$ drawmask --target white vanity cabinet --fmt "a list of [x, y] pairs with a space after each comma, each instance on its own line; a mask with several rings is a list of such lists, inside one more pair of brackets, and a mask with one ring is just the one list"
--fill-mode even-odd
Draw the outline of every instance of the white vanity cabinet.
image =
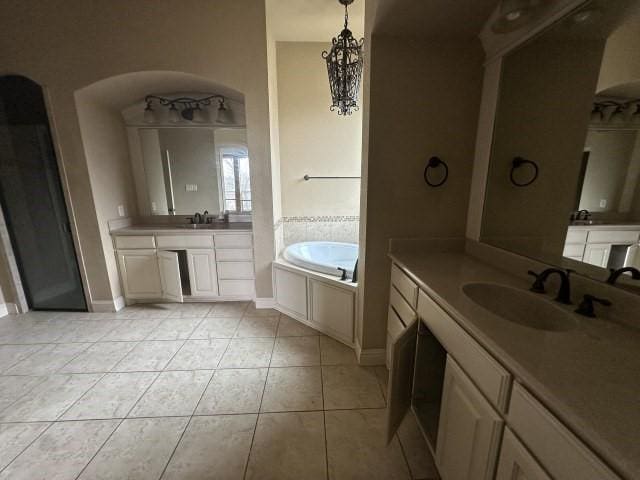
[[500, 363], [424, 291], [417, 289], [417, 328], [404, 327], [403, 318], [410, 318], [413, 311], [407, 298], [413, 299], [413, 289], [402, 288], [416, 283], [395, 264], [392, 273], [388, 331], [392, 339], [388, 344], [391, 368], [388, 387], [387, 438], [391, 439], [409, 408], [416, 418], [429, 450], [443, 480], [621, 480], [596, 455], [518, 381], [514, 381], [510, 372]]
[[503, 420], [451, 357], [447, 357], [437, 437], [436, 464], [443, 480], [489, 480], [493, 478], [494, 468], [502, 432]]
[[504, 434], [496, 477], [495, 480], [552, 480], [551, 478], [529, 452], [523, 444], [518, 440], [510, 429], [506, 428]]
[[114, 235], [114, 242], [126, 303], [138, 301], [170, 301], [174, 302], [216, 300], [249, 300], [254, 298], [254, 274], [252, 240], [252, 232], [230, 232], [226, 231], [205, 233], [199, 231], [186, 233], [155, 233], [147, 235]]

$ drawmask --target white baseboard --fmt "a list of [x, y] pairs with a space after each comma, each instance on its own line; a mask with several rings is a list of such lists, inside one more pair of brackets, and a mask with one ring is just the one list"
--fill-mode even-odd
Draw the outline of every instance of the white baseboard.
[[257, 309], [262, 309], [275, 308], [276, 304], [275, 299], [272, 297], [266, 297], [264, 298], [255, 298], [255, 304]]
[[360, 345], [356, 343], [356, 352], [359, 365], [368, 366], [379, 366], [386, 365], [386, 351], [384, 348], [376, 349], [362, 349]]
[[125, 299], [121, 296], [113, 300], [97, 300], [91, 302], [91, 308], [92, 312], [100, 313], [104, 313], [117, 312], [125, 307]]

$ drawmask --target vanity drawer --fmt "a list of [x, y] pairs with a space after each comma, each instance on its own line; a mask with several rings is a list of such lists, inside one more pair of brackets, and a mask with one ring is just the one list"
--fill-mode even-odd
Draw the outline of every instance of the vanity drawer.
[[575, 243], [586, 243], [587, 240], [588, 230], [572, 230], [569, 227], [565, 241], [566, 244]]
[[233, 296], [252, 297], [254, 292], [254, 280], [219, 280], [219, 291], [221, 296]]
[[511, 375], [492, 357], [461, 327], [424, 292], [419, 291], [418, 306], [418, 315], [440, 342], [448, 353], [461, 367], [493, 405], [503, 412], [506, 411]]
[[391, 270], [391, 283], [405, 299], [414, 310], [417, 305], [418, 291], [418, 287], [397, 265], [393, 264]]
[[526, 391], [517, 381], [514, 386], [508, 414], [508, 422], [511, 427], [518, 435], [526, 446], [553, 478], [561, 480], [566, 479], [595, 480], [621, 480], [603, 463], [572, 433], [565, 427], [543, 406]]
[[116, 249], [147, 249], [156, 247], [155, 240], [153, 236], [115, 236], [115, 245]]
[[408, 325], [414, 321], [416, 317], [416, 314], [413, 309], [405, 300], [393, 285], [390, 288], [390, 298], [389, 302], [390, 306], [396, 313], [404, 325]]
[[233, 234], [215, 234], [215, 248], [218, 249], [224, 248], [225, 249], [246, 249], [252, 247], [252, 233], [235, 233]]
[[254, 279], [254, 273], [253, 262], [217, 262], [218, 279]]
[[639, 231], [607, 231], [595, 230], [589, 232], [587, 243], [599, 243], [620, 244], [635, 243], [638, 241]]
[[156, 240], [158, 248], [213, 248], [213, 237], [210, 235], [158, 235]]
[[577, 258], [579, 257], [580, 259], [584, 256], [585, 244], [565, 244], [563, 252], [563, 257]]
[[250, 247], [246, 249], [216, 249], [216, 257], [218, 261], [253, 261], [253, 251]]

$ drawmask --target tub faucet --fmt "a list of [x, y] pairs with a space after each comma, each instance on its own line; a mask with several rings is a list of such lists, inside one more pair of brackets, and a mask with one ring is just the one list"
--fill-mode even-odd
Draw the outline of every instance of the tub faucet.
[[640, 280], [640, 270], [634, 267], [624, 267], [619, 269], [610, 269], [610, 274], [606, 282], [609, 284], [614, 285], [616, 281], [620, 276], [626, 272], [631, 272], [631, 278], [635, 280]]
[[567, 305], [571, 304], [570, 285], [569, 275], [573, 271], [568, 269], [566, 271], [554, 268], [549, 268], [538, 274], [532, 271], [526, 272], [536, 278], [530, 290], [537, 293], [545, 293], [544, 282], [547, 280], [548, 276], [555, 273], [559, 275], [561, 280], [561, 284], [555, 300], [559, 302]]

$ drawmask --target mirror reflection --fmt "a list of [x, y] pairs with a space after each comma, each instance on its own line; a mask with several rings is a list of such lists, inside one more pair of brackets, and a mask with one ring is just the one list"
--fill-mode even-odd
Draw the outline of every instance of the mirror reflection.
[[572, 268], [604, 280], [609, 273], [592, 267], [615, 269], [628, 266], [640, 267], [639, 242], [640, 236], [640, 75], [640, 0], [622, 0], [611, 2], [598, 0], [589, 2], [504, 58], [483, 217], [481, 241], [549, 263]]
[[238, 214], [250, 214], [252, 209], [249, 162], [245, 128], [173, 127], [164, 128], [140, 128], [138, 132], [142, 154], [145, 187], [149, 205], [149, 210], [152, 215], [191, 215], [195, 212], [207, 211], [212, 214], [223, 212]]

